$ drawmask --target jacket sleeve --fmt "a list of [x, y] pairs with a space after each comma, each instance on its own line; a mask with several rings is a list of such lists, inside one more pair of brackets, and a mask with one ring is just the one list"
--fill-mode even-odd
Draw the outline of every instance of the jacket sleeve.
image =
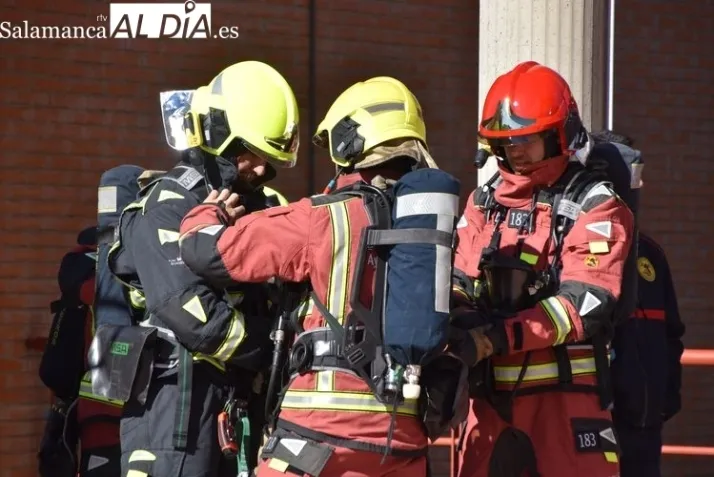
[[605, 183], [592, 188], [584, 198], [581, 214], [565, 238], [561, 254], [562, 262], [559, 288], [555, 294], [542, 300], [535, 306], [519, 313], [504, 322], [508, 353], [540, 349], [569, 342], [579, 342], [589, 338], [612, 322], [614, 309], [621, 291], [624, 264], [629, 252], [633, 234], [634, 220], [631, 212]]
[[668, 363], [667, 378], [667, 394], [664, 409], [664, 419], [669, 419], [681, 409], [681, 392], [682, 370], [681, 359], [684, 349], [682, 338], [685, 332], [685, 326], [680, 317], [675, 289], [670, 269], [664, 251], [660, 250], [661, 254], [659, 267], [664, 275], [665, 295], [665, 323], [667, 338], [667, 359]]
[[312, 208], [309, 198], [285, 206], [275, 207], [250, 214], [239, 219], [232, 225], [228, 226], [221, 210], [214, 205], [204, 204], [194, 208], [186, 216], [181, 224], [179, 244], [182, 259], [189, 268], [216, 286], [223, 286], [235, 282], [264, 282], [274, 277], [291, 282], [302, 282], [309, 278], [309, 248]]
[[482, 209], [474, 204], [474, 190], [469, 197], [462, 216], [458, 222], [456, 228], [457, 239], [456, 243], [452, 287], [452, 294], [455, 303], [466, 302], [473, 302], [475, 298], [474, 285], [474, 278], [478, 271], [478, 264], [476, 260], [481, 255], [480, 251], [473, 250], [475, 238], [482, 232], [485, 222], [485, 217]]
[[246, 359], [246, 353], [252, 353], [260, 341], [246, 333], [246, 318], [225, 300], [222, 292], [212, 287], [204, 280], [195, 274], [179, 259], [178, 230], [183, 215], [195, 202], [192, 196], [186, 196], [186, 191], [182, 189], [183, 199], [163, 202], [135, 215], [129, 232], [131, 242], [130, 246], [138, 276], [145, 294], [147, 311], [153, 314], [174, 333], [178, 341], [191, 352], [204, 354], [224, 362], [240, 364]]

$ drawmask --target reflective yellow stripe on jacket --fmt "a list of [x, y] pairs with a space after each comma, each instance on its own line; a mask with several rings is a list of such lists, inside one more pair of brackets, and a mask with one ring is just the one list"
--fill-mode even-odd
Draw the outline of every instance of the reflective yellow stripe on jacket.
[[[295, 390], [291, 389], [286, 392], [281, 405], [284, 409], [312, 409], [363, 412], [391, 412], [392, 408], [380, 403], [371, 392], [342, 392], [335, 389], [335, 371], [321, 370], [316, 373], [316, 391]], [[339, 322], [343, 324], [347, 306], [349, 288], [348, 275], [350, 262], [351, 239], [349, 218], [345, 201], [328, 204], [332, 229], [332, 262], [325, 306]], [[417, 400], [410, 400], [397, 408], [397, 414], [406, 415], [417, 415], [418, 411]]]
[[[531, 364], [527, 366], [527, 369], [523, 377], [522, 382], [531, 382], [558, 379], [558, 366], [556, 362], [551, 362], [542, 364]], [[514, 366], [494, 366], [494, 378], [497, 383], [511, 384], [515, 384], [518, 380], [522, 370], [522, 366], [516, 365]], [[594, 375], [596, 371], [595, 362], [594, 358], [590, 357], [584, 358], [575, 358], [570, 360], [573, 376]]]

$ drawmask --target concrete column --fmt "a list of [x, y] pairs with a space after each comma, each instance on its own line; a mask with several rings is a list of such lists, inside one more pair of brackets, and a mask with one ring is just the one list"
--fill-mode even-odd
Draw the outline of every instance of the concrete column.
[[[607, 36], [608, 30], [606, 0], [480, 0], [479, 75], [479, 120], [486, 93], [497, 76], [506, 72], [519, 62], [533, 60], [555, 69], [568, 81], [577, 101], [583, 121], [588, 129], [597, 130], [603, 128], [605, 123], [606, 67]], [[479, 172], [478, 182], [481, 186], [496, 170], [495, 160], [490, 159], [488, 164]]]

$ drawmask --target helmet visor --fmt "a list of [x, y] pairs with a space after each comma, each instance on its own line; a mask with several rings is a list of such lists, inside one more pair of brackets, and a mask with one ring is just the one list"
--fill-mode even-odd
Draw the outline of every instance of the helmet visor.
[[189, 139], [186, 133], [186, 126], [185, 118], [189, 111], [192, 98], [195, 90], [173, 90], [169, 91], [160, 92], [160, 100], [165, 138], [168, 145], [175, 150], [182, 151], [189, 148]]
[[269, 155], [245, 141], [239, 138], [234, 138], [224, 150], [221, 154], [221, 157], [228, 159], [234, 159], [245, 153], [247, 151], [264, 160], [269, 164], [277, 168], [283, 168], [290, 167], [289, 163], [286, 161], [278, 159]]
[[537, 120], [521, 117], [514, 113], [511, 109], [510, 99], [506, 98], [498, 103], [495, 113], [492, 117], [486, 118], [481, 122], [481, 126], [484, 130], [496, 132], [507, 131], [516, 131], [533, 125]]
[[535, 142], [544, 137], [544, 133], [536, 133], [520, 136], [512, 136], [500, 138], [488, 138], [486, 141], [492, 151], [500, 151], [505, 148], [516, 146], [525, 146]]

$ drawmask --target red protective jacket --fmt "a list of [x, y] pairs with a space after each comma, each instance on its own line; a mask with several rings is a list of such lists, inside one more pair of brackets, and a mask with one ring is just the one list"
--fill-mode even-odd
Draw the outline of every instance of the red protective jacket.
[[[290, 282], [309, 282], [317, 296], [338, 320], [342, 320], [350, 310], [348, 299], [354, 273], [361, 230], [371, 223], [361, 198], [333, 199], [329, 196], [317, 196], [283, 206], [260, 211], [241, 218], [232, 227], [221, 226], [220, 209], [213, 205], [201, 205], [190, 211], [182, 222], [180, 244], [182, 259], [192, 270], [217, 286], [225, 286], [232, 282], [264, 282], [274, 277]], [[280, 418], [317, 432], [379, 445], [385, 445], [391, 410], [378, 402], [361, 379], [349, 372], [335, 371], [311, 371], [293, 379], [281, 405]], [[419, 449], [426, 446], [426, 438], [417, 416], [417, 402], [408, 402], [399, 408], [391, 447], [402, 449]], [[316, 309], [310, 307], [302, 325], [307, 330], [328, 326]], [[363, 180], [369, 182], [372, 176], [362, 172], [339, 177], [338, 188]]]
[[[500, 355], [493, 358], [496, 389], [507, 390], [512, 388], [518, 380], [528, 351], [532, 351], [520, 388], [557, 383], [558, 373], [552, 346], [562, 344], [574, 344], [587, 340], [612, 319], [612, 312], [620, 293], [623, 268], [631, 243], [634, 223], [632, 213], [605, 184], [597, 184], [586, 194], [579, 217], [565, 238], [561, 254], [562, 266], [559, 288], [555, 294], [503, 321], [507, 345]], [[530, 176], [515, 175], [501, 167], [500, 174], [502, 181], [495, 190], [495, 200], [510, 210], [499, 229], [502, 234], [499, 251], [532, 263], [537, 270], [543, 270], [553, 258], [554, 248], [551, 238], [551, 206], [544, 202], [536, 203], [533, 233], [522, 232], [513, 224], [519, 220], [510, 220], [512, 214], [531, 209], [538, 191], [554, 185], [561, 176], [567, 164], [568, 157], [545, 160]], [[458, 243], [455, 259], [456, 274], [469, 277], [454, 288], [462, 296], [480, 278], [479, 263], [483, 249], [488, 247], [494, 232], [494, 213], [487, 222], [484, 207], [475, 201], [473, 192], [457, 227]], [[592, 384], [596, 372], [591, 346], [568, 346], [568, 354], [570, 358], [574, 384]], [[520, 250], [517, 244], [522, 240]]]

